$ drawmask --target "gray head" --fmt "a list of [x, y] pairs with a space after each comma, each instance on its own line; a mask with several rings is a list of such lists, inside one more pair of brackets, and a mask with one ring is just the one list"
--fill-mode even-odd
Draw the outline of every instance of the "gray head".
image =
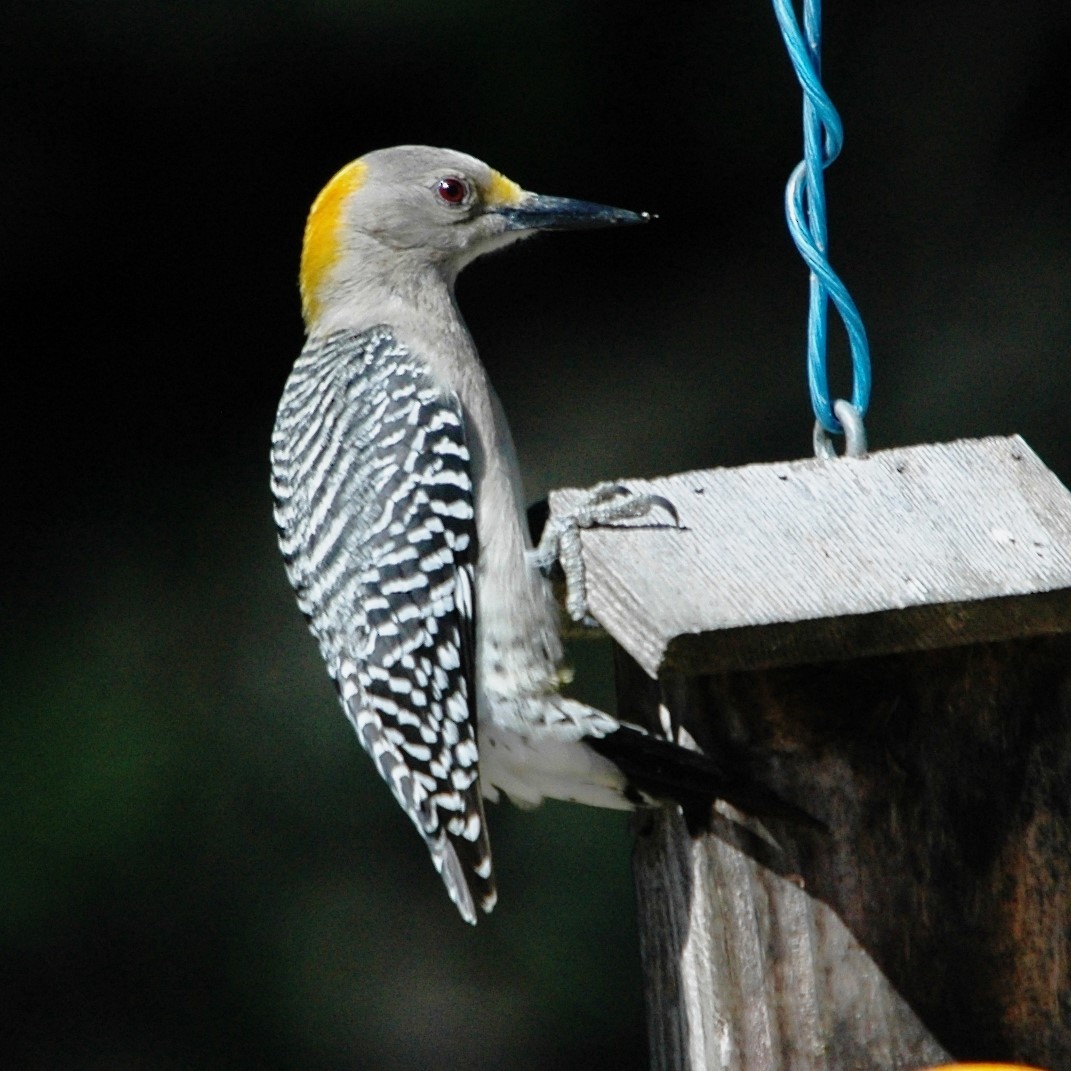
[[301, 290], [306, 324], [310, 328], [335, 305], [346, 300], [371, 270], [424, 273], [428, 268], [450, 283], [467, 263], [486, 252], [540, 230], [579, 229], [645, 222], [650, 216], [580, 201], [532, 194], [476, 158], [454, 151], [420, 146], [400, 146], [369, 153], [338, 171], [315, 200], [306, 227], [301, 266]]

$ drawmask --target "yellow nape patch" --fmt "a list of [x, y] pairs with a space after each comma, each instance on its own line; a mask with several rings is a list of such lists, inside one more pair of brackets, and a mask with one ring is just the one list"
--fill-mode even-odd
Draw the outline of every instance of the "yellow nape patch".
[[347, 198], [361, 188], [366, 178], [367, 164], [360, 159], [343, 167], [327, 184], [314, 201], [306, 225], [301, 259], [300, 286], [303, 313], [306, 325], [310, 325], [320, 311], [319, 295], [327, 274], [338, 259], [341, 243], [342, 210]]
[[487, 204], [493, 206], [513, 206], [519, 203], [524, 192], [519, 185], [497, 171], [493, 171], [490, 182], [484, 191], [484, 199]]

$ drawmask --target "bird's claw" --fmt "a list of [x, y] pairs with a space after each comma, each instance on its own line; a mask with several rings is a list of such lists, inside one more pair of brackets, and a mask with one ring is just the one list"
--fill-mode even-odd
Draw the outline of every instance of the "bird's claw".
[[560, 565], [566, 581], [566, 608], [572, 620], [587, 627], [600, 627], [588, 610], [584, 564], [582, 559], [580, 533], [582, 529], [610, 526], [622, 521], [643, 518], [655, 509], [661, 509], [671, 517], [674, 527], [680, 528], [679, 513], [670, 501], [660, 495], [634, 492], [622, 484], [607, 480], [592, 487], [580, 503], [567, 514], [552, 514], [547, 518], [538, 546], [529, 552], [531, 562], [548, 577], [556, 562]]
[[682, 527], [679, 514], [674, 504], [663, 496], [651, 494], [647, 496], [649, 500], [649, 509], [659, 508], [666, 512], [672, 519], [674, 527], [678, 529]]

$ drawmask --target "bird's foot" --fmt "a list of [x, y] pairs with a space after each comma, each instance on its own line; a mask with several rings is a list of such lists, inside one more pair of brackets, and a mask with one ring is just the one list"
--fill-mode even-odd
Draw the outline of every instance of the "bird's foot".
[[529, 552], [529, 561], [549, 578], [556, 562], [564, 574], [566, 585], [566, 608], [572, 620], [589, 627], [600, 627], [588, 611], [585, 572], [581, 551], [580, 530], [611, 526], [622, 521], [643, 518], [658, 508], [670, 516], [674, 527], [680, 527], [679, 515], [671, 502], [659, 495], [635, 492], [621, 484], [608, 481], [592, 487], [574, 509], [564, 514], [552, 514], [547, 518], [537, 547]]

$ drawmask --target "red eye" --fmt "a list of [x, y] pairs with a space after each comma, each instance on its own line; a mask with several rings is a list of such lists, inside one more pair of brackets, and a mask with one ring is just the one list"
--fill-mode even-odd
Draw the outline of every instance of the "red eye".
[[436, 189], [438, 196], [445, 202], [451, 205], [461, 205], [468, 197], [468, 187], [464, 181], [455, 177], [447, 177], [439, 180]]

